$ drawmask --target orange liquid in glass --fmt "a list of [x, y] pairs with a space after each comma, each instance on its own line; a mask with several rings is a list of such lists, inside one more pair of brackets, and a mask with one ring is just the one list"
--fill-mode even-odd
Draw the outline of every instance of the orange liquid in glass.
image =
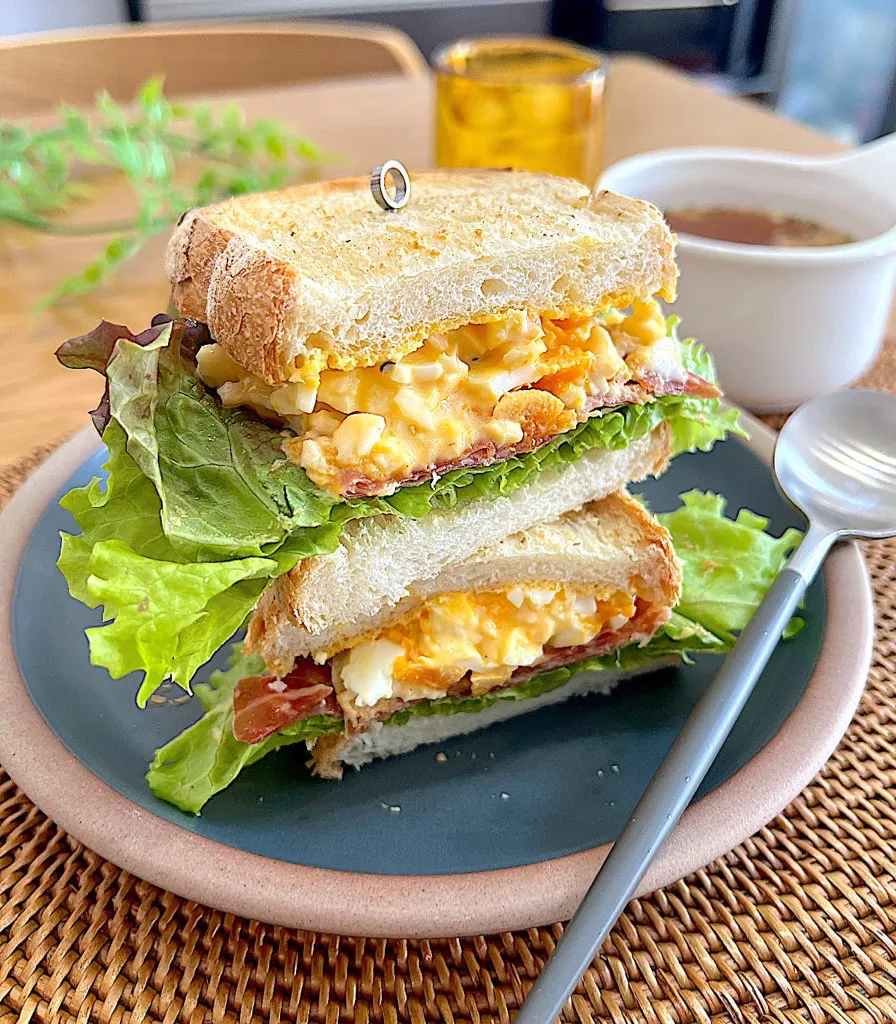
[[486, 40], [456, 44], [436, 57], [436, 161], [441, 168], [505, 167], [575, 177], [591, 187], [600, 173], [603, 145], [604, 72], [597, 56], [555, 40]]

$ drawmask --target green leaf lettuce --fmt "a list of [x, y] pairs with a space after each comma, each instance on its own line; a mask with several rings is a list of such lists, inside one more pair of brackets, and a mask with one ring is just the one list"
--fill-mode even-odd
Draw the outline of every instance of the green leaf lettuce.
[[[734, 520], [724, 517], [725, 499], [719, 495], [693, 490], [680, 496], [683, 505], [674, 511], [657, 517], [671, 533], [676, 553], [683, 563], [683, 594], [676, 609], [684, 616], [698, 622], [728, 643], [733, 642], [733, 632], [742, 630], [776, 577], [783, 562], [801, 539], [800, 531], [789, 529], [778, 539], [765, 532], [769, 521], [743, 508]], [[799, 627], [799, 620], [793, 621], [784, 636], [791, 636]]]
[[227, 671], [213, 673], [209, 684], [197, 684], [194, 691], [207, 711], [198, 721], [158, 751], [147, 775], [151, 788], [161, 798], [188, 812], [198, 813], [211, 796], [223, 790], [236, 778], [240, 771], [281, 747], [343, 730], [343, 720], [334, 716], [320, 715], [298, 722], [254, 745], [235, 739], [232, 728], [232, 699], [235, 686], [243, 677], [263, 671], [263, 664], [259, 656], [245, 656], [235, 649]]

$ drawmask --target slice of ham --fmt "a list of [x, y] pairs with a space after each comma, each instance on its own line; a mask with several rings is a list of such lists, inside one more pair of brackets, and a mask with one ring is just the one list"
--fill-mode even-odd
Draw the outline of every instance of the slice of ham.
[[[357, 473], [346, 472], [339, 480], [340, 493], [349, 498], [392, 494], [398, 487], [411, 486], [441, 476], [453, 470], [475, 468], [484, 466], [533, 451], [557, 435], [539, 436], [525, 437], [517, 443], [500, 447], [493, 442], [486, 441], [457, 459], [420, 470], [398, 480], [373, 480]], [[643, 404], [657, 397], [677, 395], [708, 399], [718, 397], [722, 394], [714, 384], [689, 371], [682, 380], [663, 379], [657, 374], [649, 372], [641, 374], [637, 380], [623, 384], [614, 384], [604, 393], [590, 397], [579, 415], [584, 419], [603, 409], [635, 404]]]
[[[319, 666], [308, 658], [300, 658], [283, 681], [267, 675], [249, 677], [238, 684], [234, 696], [234, 734], [237, 739], [254, 744], [294, 722], [323, 713], [344, 717], [344, 713], [333, 692], [329, 665]], [[605, 630], [587, 644], [561, 648], [547, 648], [544, 657], [535, 665], [517, 668], [501, 688], [519, 685], [537, 674], [609, 653], [623, 646], [647, 643], [671, 616], [671, 609], [656, 606], [637, 598], [633, 617], [616, 630]], [[384, 720], [414, 702], [389, 696], [370, 708], [358, 708], [348, 731], [358, 730], [373, 720]], [[472, 693], [468, 676], [450, 689], [451, 696], [463, 696]]]
[[637, 380], [647, 391], [655, 397], [678, 394], [698, 398], [709, 399], [721, 397], [722, 393], [717, 386], [688, 370], [683, 381], [663, 379], [658, 374], [648, 371], [639, 375]]
[[281, 680], [272, 675], [257, 675], [244, 678], [236, 686], [233, 699], [233, 733], [236, 739], [253, 745], [297, 721], [325, 713], [341, 715], [341, 710], [335, 698], [329, 666], [317, 666], [310, 658], [298, 659], [289, 674]]

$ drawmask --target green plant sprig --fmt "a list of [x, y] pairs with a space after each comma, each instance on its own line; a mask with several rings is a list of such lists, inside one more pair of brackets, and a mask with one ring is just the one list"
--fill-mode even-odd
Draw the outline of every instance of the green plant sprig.
[[[89, 265], [60, 283], [40, 303], [41, 310], [64, 298], [84, 294], [106, 279], [155, 235], [172, 225], [185, 210], [236, 195], [276, 188], [309, 177], [328, 157], [318, 147], [275, 120], [247, 122], [240, 107], [232, 103], [215, 112], [208, 104], [188, 105], [170, 102], [164, 95], [162, 77], [151, 78], [139, 89], [132, 108], [119, 105], [105, 92], [98, 94], [95, 110], [88, 115], [66, 104], [59, 107], [60, 126], [37, 132], [15, 123], [0, 120], [0, 221], [56, 235], [113, 235]], [[110, 173], [122, 174], [137, 197], [137, 213], [129, 220], [73, 224], [54, 218], [95, 196], [97, 176]]]

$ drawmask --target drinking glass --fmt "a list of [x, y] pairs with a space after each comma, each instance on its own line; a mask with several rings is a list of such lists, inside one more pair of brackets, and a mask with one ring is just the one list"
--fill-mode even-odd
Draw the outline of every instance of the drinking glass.
[[460, 41], [439, 50], [434, 57], [436, 76], [436, 160], [439, 167], [457, 168], [498, 167], [544, 172], [576, 178], [591, 187], [600, 173], [603, 147], [605, 67], [602, 57], [586, 49], [552, 38], [495, 37]]

